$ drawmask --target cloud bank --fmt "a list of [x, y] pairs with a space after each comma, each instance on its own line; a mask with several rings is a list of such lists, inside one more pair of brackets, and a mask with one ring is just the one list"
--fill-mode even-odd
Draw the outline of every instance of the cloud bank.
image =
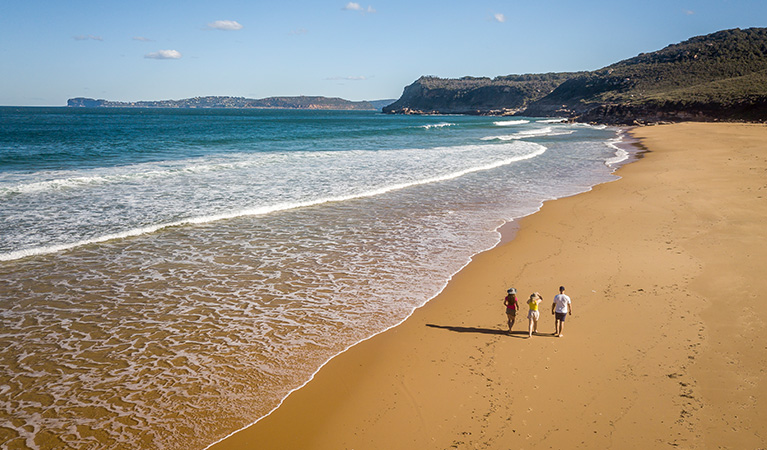
[[225, 31], [234, 31], [242, 29], [244, 27], [236, 21], [228, 20], [218, 20], [207, 24], [208, 28], [220, 30]]
[[181, 53], [175, 50], [158, 50], [160, 51], [150, 53], [145, 55], [145, 59], [169, 60], [170, 59], [179, 59], [182, 57]]

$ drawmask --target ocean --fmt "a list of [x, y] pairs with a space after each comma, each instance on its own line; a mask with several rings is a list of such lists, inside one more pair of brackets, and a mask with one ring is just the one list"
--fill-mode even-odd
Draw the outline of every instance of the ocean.
[[622, 130], [546, 119], [461, 116], [396, 116], [370, 112], [317, 111], [24, 108], [0, 107], [0, 449], [200, 449], [268, 414], [293, 390], [301, 387], [323, 364], [352, 345], [398, 324], [442, 290], [450, 278], [477, 254], [498, 244], [500, 226], [537, 211], [544, 201], [572, 195], [615, 179], [614, 170], [633, 156], [622, 147]]

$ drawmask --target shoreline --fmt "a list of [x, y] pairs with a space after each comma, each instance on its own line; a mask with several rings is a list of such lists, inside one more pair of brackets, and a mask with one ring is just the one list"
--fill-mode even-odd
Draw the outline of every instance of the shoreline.
[[[553, 199], [542, 201], [538, 209], [524, 216], [513, 218], [501, 225], [495, 230], [499, 236], [498, 240], [494, 245], [471, 256], [467, 262], [459, 270], [446, 280], [442, 288], [433, 296], [425, 301], [422, 305], [415, 307], [411, 313], [395, 324], [347, 347], [339, 353], [331, 357], [317, 368], [304, 383], [288, 392], [276, 406], [266, 414], [253, 422], [207, 445], [202, 450], [217, 449], [222, 445], [226, 448], [227, 443], [238, 435], [257, 425], [279, 410], [292, 395], [307, 387], [324, 367], [356, 347], [380, 336], [406, 323], [418, 310], [423, 308], [433, 301], [439, 298], [455, 277], [474, 261], [479, 255], [492, 251], [513, 241], [522, 227], [521, 221], [540, 212], [544, 205], [550, 202], [581, 195], [591, 192], [596, 186], [614, 182], [621, 178], [615, 174], [625, 165], [637, 162], [647, 150], [641, 145], [640, 140], [631, 137], [631, 127], [615, 127], [620, 130], [617, 135], [617, 141], [609, 141], [613, 146], [626, 152], [627, 156], [622, 160], [606, 165], [610, 166], [618, 164], [618, 168], [612, 172], [617, 178], [592, 186], [584, 191]], [[236, 446], [232, 448], [240, 448]]]
[[[714, 442], [739, 446], [759, 444], [765, 427], [757, 423], [756, 399], [761, 392], [759, 343], [744, 347], [755, 354], [751, 361], [738, 360], [749, 367], [749, 384], [737, 383], [726, 370], [716, 374], [751, 395], [736, 405], [729, 397], [743, 397], [739, 391], [718, 397], [707, 368], [722, 363], [705, 346], [711, 339], [709, 311], [698, 312], [696, 281], [711, 263], [711, 255], [700, 255], [686, 246], [700, 231], [698, 220], [723, 207], [716, 199], [684, 196], [701, 186], [694, 170], [721, 173], [721, 160], [714, 168], [684, 152], [663, 147], [693, 140], [703, 146], [742, 134], [767, 143], [765, 128], [757, 125], [705, 124], [680, 124], [631, 131], [650, 150], [638, 164], [624, 165], [617, 173], [622, 179], [593, 187], [591, 191], [545, 203], [538, 212], [522, 219], [516, 238], [477, 255], [436, 296], [400, 324], [349, 349], [327, 362], [304, 387], [292, 392], [279, 407], [253, 425], [207, 448], [461, 448], [507, 446], [539, 447], [581, 442], [583, 447], [641, 447], [640, 437], [648, 444], [703, 448]], [[549, 331], [547, 304], [556, 286], [565, 284], [574, 302], [574, 316], [566, 322], [564, 339], [549, 339], [546, 335], [520, 340], [526, 321], [521, 313], [513, 335], [508, 337], [499, 304], [505, 290], [500, 273], [513, 275], [523, 300], [528, 290], [539, 290], [544, 296], [541, 330]], [[740, 406], [740, 417], [751, 415], [752, 434], [719, 429], [726, 416], [715, 411]], [[732, 211], [748, 224], [760, 208]], [[740, 192], [730, 173], [722, 189]], [[563, 384], [562, 373], [568, 389], [552, 392], [549, 387]], [[764, 323], [751, 321], [754, 332], [763, 331]], [[646, 202], [648, 191], [662, 191]], [[752, 410], [741, 411], [752, 397]], [[767, 170], [763, 156], [757, 167]], [[751, 140], [743, 138], [738, 151]], [[641, 223], [658, 224], [651, 230]], [[655, 332], [647, 334], [647, 323]]]
[[[400, 326], [411, 318], [414, 313], [439, 297], [452, 281], [454, 277], [474, 261], [478, 255], [489, 252], [514, 240], [521, 227], [521, 221], [528, 217], [540, 212], [544, 204], [553, 201], [584, 194], [590, 192], [598, 184], [590, 187], [586, 190], [554, 199], [543, 200], [536, 210], [526, 215], [510, 219], [495, 229], [499, 240], [493, 245], [470, 256], [468, 261], [455, 273], [445, 281], [441, 289], [421, 305], [414, 307], [412, 311], [400, 321], [360, 341], [353, 343], [337, 354], [332, 356], [318, 367], [305, 382], [291, 390], [286, 394], [275, 407], [251, 423], [205, 446], [203, 450], [214, 448], [242, 432], [256, 425], [278, 411], [289, 397], [309, 385], [323, 368], [355, 347], [390, 331]], [[617, 137], [612, 140], [608, 141], [612, 146], [625, 152], [625, 157], [617, 162], [606, 163], [607, 167], [619, 166], [612, 171], [613, 176], [623, 166], [637, 161], [645, 150], [638, 148], [637, 141], [629, 137], [630, 127], [616, 127]], [[620, 179], [617, 175], [615, 179], [602, 182], [600, 184], [610, 183]]]
[[[343, 355], [355, 347], [390, 331], [400, 326], [407, 321], [419, 309], [438, 298], [451, 282], [454, 277], [472, 263], [478, 255], [491, 251], [496, 248], [512, 241], [521, 228], [520, 221], [526, 217], [538, 213], [544, 204], [549, 201], [559, 200], [557, 199], [544, 201], [539, 209], [525, 216], [512, 219], [500, 226], [495, 231], [499, 234], [498, 242], [491, 247], [481, 251], [471, 256], [467, 262], [458, 271], [445, 281], [443, 286], [435, 295], [428, 299], [421, 305], [416, 307], [405, 317], [400, 321], [368, 337], [350, 345], [340, 352], [332, 356], [318, 367], [304, 383], [289, 391], [275, 407], [266, 414], [255, 421], [225, 436], [203, 448], [203, 450], [207, 450], [213, 448], [240, 433], [256, 425], [261, 421], [266, 419], [280, 408], [290, 396], [304, 388], [312, 382], [320, 371], [327, 365], [333, 362], [333, 360]], [[567, 197], [581, 195], [590, 191], [590, 189], [583, 192], [573, 194]]]

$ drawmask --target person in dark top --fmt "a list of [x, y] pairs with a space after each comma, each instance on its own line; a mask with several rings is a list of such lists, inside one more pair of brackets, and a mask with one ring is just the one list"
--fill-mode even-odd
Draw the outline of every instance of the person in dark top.
[[511, 334], [513, 325], [514, 325], [517, 311], [519, 306], [516, 296], [516, 288], [510, 288], [507, 292], [508, 295], [504, 298], [504, 304], [506, 307], [507, 321], [509, 330], [509, 334]]

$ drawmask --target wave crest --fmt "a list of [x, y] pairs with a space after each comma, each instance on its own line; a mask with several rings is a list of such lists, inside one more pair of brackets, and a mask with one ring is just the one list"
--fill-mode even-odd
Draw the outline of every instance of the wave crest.
[[512, 126], [525, 124], [530, 123], [530, 120], [521, 119], [520, 120], [498, 121], [493, 122], [494, 125], [499, 126]]
[[507, 141], [524, 139], [528, 138], [543, 137], [567, 135], [573, 134], [576, 130], [554, 129], [551, 127], [546, 127], [542, 128], [522, 131], [509, 135], [489, 136], [481, 138], [481, 140], [486, 141], [494, 140]]
[[418, 128], [429, 129], [442, 128], [446, 127], [457, 126], [458, 125], [454, 123], [442, 122], [444, 123], [428, 124], [418, 126]]

